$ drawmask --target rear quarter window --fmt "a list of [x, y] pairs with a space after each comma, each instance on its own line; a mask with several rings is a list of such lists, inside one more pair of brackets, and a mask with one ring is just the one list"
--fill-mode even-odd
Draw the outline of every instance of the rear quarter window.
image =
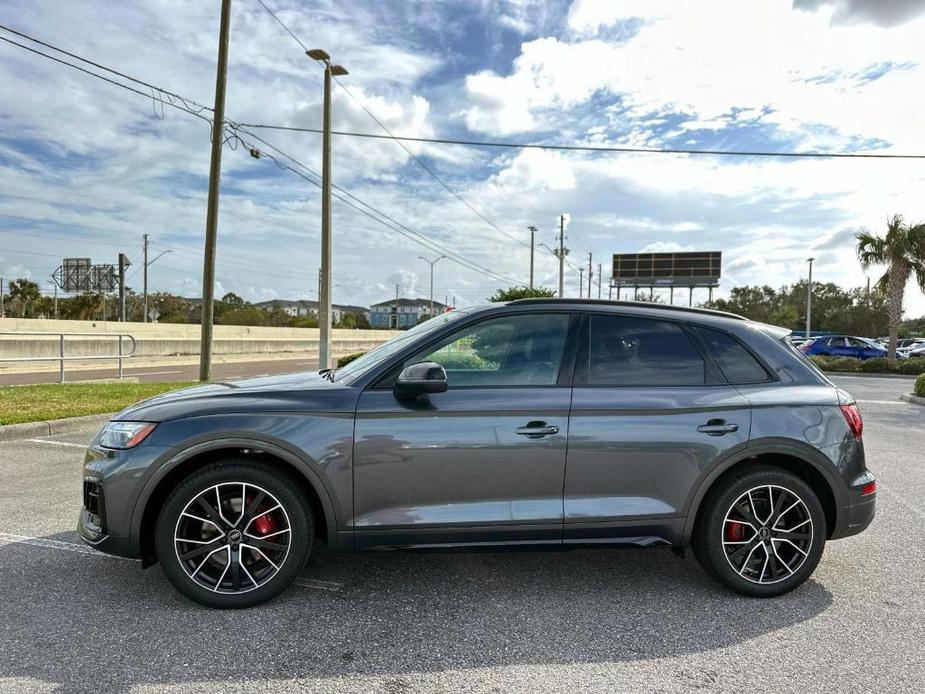
[[728, 334], [720, 331], [696, 326], [694, 330], [713, 355], [727, 379], [730, 383], [739, 384], [767, 381], [770, 377], [767, 371], [755, 357], [735, 338]]

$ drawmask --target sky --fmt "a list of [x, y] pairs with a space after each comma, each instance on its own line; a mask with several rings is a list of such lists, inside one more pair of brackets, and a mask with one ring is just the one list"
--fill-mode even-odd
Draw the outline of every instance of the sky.
[[[538, 0], [462, 1], [263, 0], [305, 46], [323, 48], [350, 72], [333, 87], [333, 125], [336, 130], [383, 134], [371, 114], [395, 135], [493, 141], [761, 151], [925, 153], [921, 123], [925, 105], [925, 3], [921, 0]], [[721, 250], [724, 264], [719, 296], [742, 284], [784, 285], [806, 278], [807, 257], [815, 257], [814, 280], [854, 287], [867, 283], [854, 255], [853, 236], [860, 228], [882, 233], [890, 215], [925, 221], [925, 161], [763, 158], [477, 148], [333, 137], [333, 183], [395, 221], [391, 229], [335, 199], [333, 205], [334, 302], [367, 305], [395, 296], [429, 296], [430, 260], [442, 254], [395, 231], [395, 222], [455, 253], [434, 265], [434, 298], [466, 305], [482, 302], [499, 287], [528, 282], [530, 225], [537, 226], [536, 284], [556, 287], [557, 260], [545, 246], [555, 246], [559, 214], [568, 215], [566, 295], [578, 296], [579, 266], [608, 267], [613, 253], [680, 250]], [[210, 144], [209, 123], [155, 101], [146, 87], [137, 95], [0, 41], [0, 276], [31, 277], [50, 293], [49, 276], [66, 256], [91, 257], [94, 263], [114, 262], [121, 251], [133, 261], [127, 284], [140, 292], [142, 234], [151, 237], [151, 258], [166, 251], [149, 269], [149, 290], [200, 296]], [[207, 106], [213, 103], [220, 2], [141, 0], [136, 2], [9, 0], [0, 6], [0, 23]], [[232, 139], [223, 151], [216, 294], [233, 291], [248, 300], [315, 299], [320, 255], [320, 190]], [[257, 0], [233, 0], [226, 114], [234, 122], [317, 128], [321, 125], [322, 71]], [[250, 130], [315, 173], [321, 170], [321, 140], [316, 133]], [[905, 306], [909, 315], [925, 315], [925, 296], [910, 282]], [[244, 141], [272, 150], [242, 132]]]

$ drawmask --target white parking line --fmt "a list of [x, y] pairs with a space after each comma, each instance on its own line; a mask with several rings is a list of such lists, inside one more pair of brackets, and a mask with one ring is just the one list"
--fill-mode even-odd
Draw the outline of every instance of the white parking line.
[[304, 578], [295, 578], [294, 584], [302, 587], [313, 588], [333, 592], [337, 592], [343, 587], [343, 583]]
[[80, 444], [68, 442], [57, 441], [45, 439], [31, 438], [25, 440], [28, 442], [37, 443], [41, 443], [76, 448], [85, 449], [87, 448], [86, 444]]
[[[126, 561], [138, 561], [133, 559], [106, 554], [98, 551], [88, 546], [71, 542], [38, 537], [0, 532], [0, 545], [20, 544], [50, 549], [62, 550], [90, 556]], [[329, 592], [337, 592], [343, 587], [342, 583], [304, 578], [299, 577], [293, 583], [301, 587], [323, 590]]]
[[102, 553], [88, 546], [75, 543], [45, 538], [22, 535], [0, 532], [0, 545], [13, 544], [22, 544], [39, 547], [67, 551], [104, 558], [131, 561], [130, 559]]

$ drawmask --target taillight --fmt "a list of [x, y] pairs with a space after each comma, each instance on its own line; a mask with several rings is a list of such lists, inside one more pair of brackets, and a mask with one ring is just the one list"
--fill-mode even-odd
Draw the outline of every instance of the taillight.
[[852, 435], [856, 439], [860, 439], [863, 431], [863, 421], [859, 409], [855, 403], [849, 404], [841, 404], [840, 408], [846, 420]]
[[877, 491], [877, 483], [875, 480], [869, 482], [864, 485], [861, 491], [861, 496], [867, 496], [873, 494]]

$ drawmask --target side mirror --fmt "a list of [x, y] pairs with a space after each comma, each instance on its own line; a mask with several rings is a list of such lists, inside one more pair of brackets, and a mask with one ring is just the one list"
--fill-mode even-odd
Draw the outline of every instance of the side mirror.
[[440, 365], [433, 362], [422, 362], [405, 367], [399, 375], [394, 387], [395, 397], [400, 400], [412, 400], [423, 394], [446, 392], [448, 388], [446, 370]]

